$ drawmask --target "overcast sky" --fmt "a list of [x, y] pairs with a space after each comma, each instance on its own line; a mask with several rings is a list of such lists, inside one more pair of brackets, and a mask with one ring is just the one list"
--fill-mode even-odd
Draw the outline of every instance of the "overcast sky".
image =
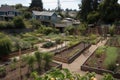
[[[68, 8], [71, 9], [77, 9], [78, 10], [79, 9], [78, 4], [80, 4], [81, 0], [60, 0], [61, 4], [61, 7], [64, 9]], [[21, 4], [25, 6], [29, 6], [31, 2], [31, 0], [0, 0], [0, 5], [3, 4], [13, 5], [21, 3]], [[44, 8], [49, 9], [50, 8], [51, 9], [55, 9], [57, 6], [57, 0], [42, 0], [44, 4]], [[120, 0], [119, 0], [119, 4], [120, 2]]]

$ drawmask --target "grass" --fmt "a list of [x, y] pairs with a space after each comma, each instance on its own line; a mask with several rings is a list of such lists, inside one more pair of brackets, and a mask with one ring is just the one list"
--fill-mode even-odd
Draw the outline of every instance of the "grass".
[[116, 62], [118, 55], [118, 48], [114, 47], [107, 47], [106, 50], [106, 58], [104, 62], [104, 65], [107, 66], [108, 66]]

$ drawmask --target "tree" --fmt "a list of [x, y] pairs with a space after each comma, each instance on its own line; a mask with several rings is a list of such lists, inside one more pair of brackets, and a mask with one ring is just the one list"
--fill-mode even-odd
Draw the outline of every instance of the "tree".
[[32, 0], [32, 2], [29, 8], [31, 11], [34, 10], [43, 11], [43, 5], [42, 0]]
[[15, 7], [17, 9], [19, 9], [23, 7], [22, 4], [16, 4]]
[[8, 56], [11, 51], [12, 42], [11, 41], [9, 38], [9, 37], [2, 33], [0, 33], [0, 55], [1, 57], [6, 56]]
[[93, 0], [82, 0], [82, 4], [78, 6], [81, 8], [79, 9], [81, 9], [79, 13], [80, 13], [80, 17], [81, 21], [86, 22], [87, 20], [87, 16], [92, 10], [92, 3], [91, 5], [92, 1]]
[[118, 1], [119, 0], [103, 0], [100, 4], [98, 9], [100, 14], [100, 18], [102, 22], [103, 21], [106, 23], [111, 23], [115, 22], [115, 20], [120, 18], [119, 14], [120, 12]]
[[23, 16], [24, 16], [25, 19], [29, 19], [32, 18], [32, 14], [29, 12], [24, 12]]
[[97, 23], [97, 22], [99, 19], [99, 13], [96, 11], [92, 11], [94, 12], [90, 12], [87, 16], [87, 22], [90, 24]]
[[36, 53], [35, 51], [35, 58], [36, 58], [39, 70], [41, 70], [42, 57], [42, 52], [41, 54], [38, 50]]
[[97, 11], [99, 4], [99, 2], [102, 0], [93, 0], [92, 4], [93, 6], [93, 11]]
[[23, 21], [22, 17], [15, 17], [13, 21], [15, 27], [18, 28], [25, 28], [25, 25]]
[[48, 70], [50, 67], [50, 62], [52, 62], [52, 57], [54, 56], [50, 53], [44, 53], [43, 55], [43, 59], [45, 62], [45, 70]]

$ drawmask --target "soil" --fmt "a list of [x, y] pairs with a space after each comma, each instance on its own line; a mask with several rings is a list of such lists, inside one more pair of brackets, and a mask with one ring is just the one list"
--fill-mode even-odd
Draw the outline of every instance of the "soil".
[[87, 66], [94, 67], [98, 68], [105, 69], [104, 63], [105, 57], [106, 56], [104, 52], [99, 58], [97, 57], [96, 56], [94, 52], [93, 55], [89, 58], [85, 64], [86, 65], [87, 63]]
[[[69, 56], [71, 52], [73, 52], [78, 49], [80, 50], [78, 51], [81, 51], [90, 45], [90, 44], [87, 43], [83, 44], [85, 43], [81, 43], [77, 45], [72, 48], [62, 51], [54, 56], [59, 57], [64, 59], [68, 59], [70, 57], [72, 56]], [[74, 52], [73, 56], [75, 54]]]
[[[95, 68], [107, 70], [106, 66], [104, 64], [104, 60], [105, 62], [106, 55], [105, 54], [107, 53], [103, 53], [99, 58], [95, 56], [97, 55], [94, 55], [97, 53], [94, 52], [85, 63], [84, 65], [91, 67], [95, 67]], [[120, 65], [120, 58], [119, 60], [120, 56], [118, 56], [116, 63], [116, 64], [119, 63]], [[120, 71], [120, 67], [115, 69], [116, 70], [117, 69], [119, 73]]]
[[[11, 71], [10, 66], [11, 65], [7, 65], [6, 68], [6, 76], [2, 78], [0, 78], [0, 80], [20, 80], [20, 72], [19, 64], [16, 64], [16, 69]], [[31, 80], [33, 79], [29, 77], [30, 75], [29, 66], [27, 65], [24, 66], [20, 65], [22, 66], [21, 69], [21, 77], [22, 79], [21, 80]], [[38, 74], [41, 75], [45, 73], [53, 68], [58, 67], [56, 66], [60, 65], [54, 62], [53, 61], [50, 65], [50, 67], [46, 72], [43, 68], [42, 71]], [[36, 68], [38, 68], [37, 64], [34, 65], [35, 70], [39, 70]]]
[[106, 44], [108, 46], [120, 47], [120, 43], [118, 39], [119, 38], [114, 37], [110, 39], [109, 39]]

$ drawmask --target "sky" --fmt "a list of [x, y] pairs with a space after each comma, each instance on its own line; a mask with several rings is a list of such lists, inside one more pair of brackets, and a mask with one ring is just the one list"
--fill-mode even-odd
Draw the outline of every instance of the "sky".
[[[70, 9], [77, 9], [78, 10], [79, 9], [78, 4], [79, 4], [81, 0], [60, 0], [61, 6], [63, 9], [69, 8]], [[29, 6], [31, 2], [31, 0], [0, 0], [0, 5], [3, 4], [14, 5], [20, 3], [25, 6]], [[57, 0], [42, 0], [44, 4], [43, 5], [45, 9], [50, 9], [48, 8], [52, 9], [55, 9], [57, 6]]]
[[[61, 4], [61, 8], [64, 9], [68, 8], [71, 9], [77, 9], [78, 10], [79, 9], [78, 4], [82, 3], [81, 2], [81, 0], [60, 0]], [[3, 4], [13, 5], [21, 3], [21, 4], [25, 6], [29, 6], [31, 2], [31, 0], [0, 0], [0, 5]], [[42, 0], [44, 4], [45, 5], [43, 5], [45, 9], [55, 9], [57, 6], [57, 0]], [[119, 0], [119, 4], [120, 2], [120, 0]]]

